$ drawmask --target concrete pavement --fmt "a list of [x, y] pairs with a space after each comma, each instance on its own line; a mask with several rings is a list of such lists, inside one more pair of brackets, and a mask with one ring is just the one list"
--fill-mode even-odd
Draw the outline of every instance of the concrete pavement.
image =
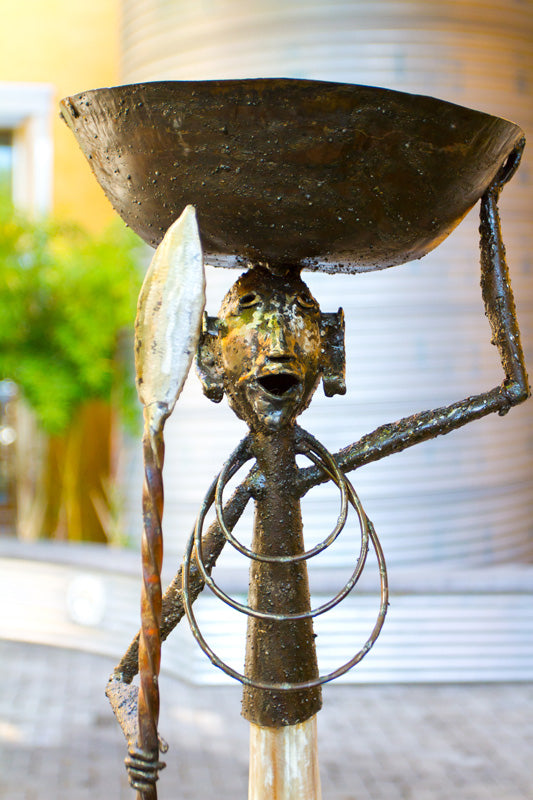
[[[533, 800], [533, 684], [517, 684], [329, 686], [324, 690], [324, 707], [319, 716], [320, 758], [324, 800], [525, 800]], [[22, 642], [0, 641], [1, 686], [0, 703], [0, 798], [10, 800], [134, 800], [135, 794], [128, 786], [122, 763], [126, 746], [104, 696], [104, 688], [114, 660], [100, 655]], [[190, 687], [169, 676], [161, 676], [162, 711], [159, 729], [170, 745], [159, 786], [159, 800], [196, 800], [209, 796], [222, 800], [245, 800], [247, 791], [248, 724], [240, 716], [240, 687]]]

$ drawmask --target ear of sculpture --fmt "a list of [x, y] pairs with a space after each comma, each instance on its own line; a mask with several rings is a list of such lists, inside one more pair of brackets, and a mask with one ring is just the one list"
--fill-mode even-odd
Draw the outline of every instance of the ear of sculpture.
[[322, 313], [320, 325], [321, 329], [321, 365], [324, 394], [329, 397], [338, 394], [346, 394], [345, 373], [345, 336], [344, 313], [341, 307], [336, 313]]
[[221, 362], [218, 331], [219, 321], [217, 317], [209, 317], [206, 312], [204, 316], [202, 330], [196, 354], [196, 367], [202, 386], [204, 395], [214, 402], [218, 403], [222, 400], [224, 393], [223, 374]]

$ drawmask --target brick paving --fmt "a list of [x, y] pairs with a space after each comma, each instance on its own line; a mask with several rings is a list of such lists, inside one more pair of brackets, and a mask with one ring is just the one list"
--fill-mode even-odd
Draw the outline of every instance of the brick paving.
[[[324, 800], [533, 800], [533, 684], [466, 685], [329, 686], [324, 691], [324, 707], [319, 716], [320, 758]], [[126, 747], [102, 692], [113, 664], [108, 658], [82, 652], [31, 644], [0, 641], [1, 686], [0, 703], [0, 797], [4, 800], [134, 800], [135, 794], [128, 786], [122, 763]], [[247, 792], [248, 725], [240, 716], [240, 687], [190, 687], [167, 676], [161, 676], [162, 708], [160, 730], [171, 745], [159, 785], [159, 800], [190, 800], [213, 796], [220, 800], [245, 800]]]

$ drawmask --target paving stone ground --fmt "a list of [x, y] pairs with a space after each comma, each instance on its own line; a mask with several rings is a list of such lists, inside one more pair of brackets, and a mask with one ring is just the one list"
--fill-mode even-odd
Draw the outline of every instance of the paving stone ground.
[[[319, 716], [320, 753], [323, 800], [533, 800], [533, 685], [529, 684], [456, 685], [330, 686], [324, 691], [324, 707]], [[82, 652], [0, 640], [0, 797], [4, 800], [135, 800], [135, 794], [128, 786], [122, 763], [125, 753], [124, 742], [102, 692], [113, 664], [110, 659]], [[240, 687], [191, 687], [162, 675], [161, 690], [163, 700], [160, 729], [171, 745], [159, 785], [159, 800], [198, 800], [209, 796], [222, 800], [245, 800], [247, 792], [248, 725], [240, 716]]]

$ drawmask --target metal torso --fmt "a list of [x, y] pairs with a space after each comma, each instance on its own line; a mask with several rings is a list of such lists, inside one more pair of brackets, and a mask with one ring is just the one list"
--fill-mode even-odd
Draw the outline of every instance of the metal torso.
[[[291, 556], [300, 554], [304, 551], [300, 502], [297, 492], [297, 469], [295, 459], [295, 431], [292, 425], [273, 435], [256, 434], [252, 439], [252, 448], [261, 474], [260, 489], [255, 498], [255, 522], [252, 549], [260, 555]], [[300, 683], [317, 677], [318, 673], [312, 619], [276, 621], [249, 617], [248, 626], [245, 674], [257, 682], [274, 683]], [[283, 614], [297, 613], [310, 610], [309, 589], [306, 562], [272, 563], [253, 560], [250, 567], [249, 604], [254, 609]], [[321, 687], [304, 690], [275, 692], [245, 685], [243, 695], [243, 716], [258, 725], [275, 727], [302, 722], [318, 712], [321, 706]]]

